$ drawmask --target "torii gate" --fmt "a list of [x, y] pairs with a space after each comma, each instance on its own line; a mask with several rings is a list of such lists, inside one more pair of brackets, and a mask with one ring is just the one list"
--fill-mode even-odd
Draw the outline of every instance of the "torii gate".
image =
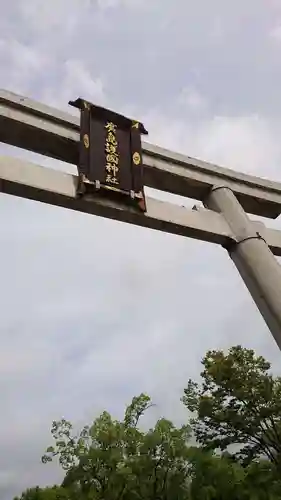
[[[9, 157], [0, 157], [0, 192], [142, 226], [222, 245], [232, 259], [281, 350], [281, 267], [274, 255], [281, 256], [281, 231], [267, 228], [262, 222], [251, 221], [247, 213], [275, 219], [281, 214], [281, 183], [274, 182], [223, 168], [142, 142], [142, 149], [145, 186], [202, 201], [204, 206], [191, 209], [146, 197], [146, 212], [142, 212], [129, 204], [106, 198], [97, 194], [77, 197], [78, 176], [65, 173]], [[2, 89], [0, 93], [0, 141], [56, 159], [77, 165], [79, 160], [80, 126], [79, 118]]]

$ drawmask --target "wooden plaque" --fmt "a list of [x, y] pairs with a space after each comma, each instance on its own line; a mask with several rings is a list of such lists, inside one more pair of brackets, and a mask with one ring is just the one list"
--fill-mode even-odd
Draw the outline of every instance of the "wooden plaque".
[[78, 171], [80, 181], [79, 192], [82, 196], [87, 190], [87, 185], [91, 185], [92, 189], [111, 197], [132, 203], [142, 211], [146, 211], [145, 197], [144, 193], [141, 134], [147, 134], [143, 124], [125, 117], [109, 110], [96, 106], [78, 97], [77, 101], [70, 101], [69, 104], [80, 109], [80, 145]]

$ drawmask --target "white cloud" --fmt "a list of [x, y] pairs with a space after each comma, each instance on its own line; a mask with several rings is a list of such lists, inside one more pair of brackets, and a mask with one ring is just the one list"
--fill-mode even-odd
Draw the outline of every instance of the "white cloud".
[[146, 8], [145, 3], [147, 3], [140, 0], [97, 0], [97, 4], [100, 9], [105, 10], [109, 8], [112, 8], [125, 7], [129, 9], [133, 9]]
[[267, 120], [262, 117], [256, 116], [245, 116], [231, 117], [223, 116], [221, 117], [214, 117], [213, 120], [202, 125], [198, 134], [197, 147], [203, 156], [219, 164], [223, 165], [255, 175], [274, 175], [280, 177], [278, 165], [280, 160], [280, 147], [277, 141], [277, 137], [281, 128], [279, 123], [272, 124]]
[[42, 36], [46, 35], [50, 36], [58, 30], [63, 30], [64, 34], [73, 32], [77, 24], [81, 19], [87, 13], [87, 9], [91, 6], [91, 0], [68, 0], [67, 5], [64, 0], [56, 0], [55, 9], [53, 4], [42, 0], [16, 0], [19, 11], [22, 21], [27, 29], [30, 29]]
[[195, 88], [187, 87], [181, 91], [181, 92], [179, 96], [179, 103], [184, 106], [188, 109], [192, 111], [198, 112], [203, 111], [206, 109], [207, 104], [206, 100]]
[[12, 37], [7, 39], [0, 38], [0, 59], [2, 63], [2, 78], [1, 87], [5, 87], [16, 92], [29, 92], [30, 82], [43, 72], [47, 70], [49, 65], [48, 57], [40, 52], [37, 48], [20, 42]]
[[150, 141], [171, 149], [175, 149], [192, 156], [217, 164], [255, 175], [266, 176], [281, 180], [279, 169], [281, 150], [278, 138], [281, 128], [281, 122], [271, 121], [258, 115], [248, 116], [216, 116], [195, 121], [191, 118], [183, 120], [172, 119], [168, 120], [158, 111], [149, 111], [143, 118], [150, 132]]
[[98, 105], [105, 105], [106, 101], [106, 97], [104, 89], [104, 85], [100, 77], [91, 74], [89, 70], [88, 71], [82, 61], [69, 59], [62, 65], [62, 78], [58, 89], [54, 88], [45, 88], [42, 94], [42, 99], [47, 103], [55, 107], [66, 108], [69, 112], [68, 101], [78, 97], [82, 97]]
[[280, 43], [281, 41], [281, 24], [278, 24], [274, 26], [275, 27], [271, 29], [269, 33], [269, 37], [278, 43]]

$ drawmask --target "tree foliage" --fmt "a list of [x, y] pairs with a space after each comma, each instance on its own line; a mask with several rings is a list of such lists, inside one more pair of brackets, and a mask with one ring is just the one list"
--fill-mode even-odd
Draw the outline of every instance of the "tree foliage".
[[247, 466], [243, 466], [230, 455], [226, 453], [222, 455], [214, 455], [213, 452], [204, 450], [201, 448], [194, 448], [191, 454], [190, 459], [192, 466], [192, 478], [189, 492], [190, 496], [188, 500], [276, 500], [281, 498], [281, 483], [280, 476], [275, 467], [268, 461], [253, 462]]
[[72, 494], [71, 496], [71, 492], [64, 488], [59, 486], [48, 487], [46, 488], [41, 488], [37, 486], [37, 487], [29, 489], [20, 496], [22, 497], [17, 497], [13, 500], [76, 500]]
[[165, 419], [159, 420], [154, 427], [147, 432], [142, 431], [137, 427], [140, 417], [149, 407], [151, 403], [149, 397], [143, 394], [133, 400], [126, 410], [123, 422], [115, 420], [106, 412], [94, 421], [93, 425], [84, 427], [77, 437], [72, 435], [72, 425], [64, 419], [58, 422], [53, 422], [52, 431], [56, 446], [48, 448], [47, 452], [42, 459], [45, 463], [57, 457], [66, 474], [63, 484], [64, 488], [70, 488], [83, 498], [89, 498], [114, 500], [122, 499], [126, 500], [159, 498], [164, 490], [167, 498], [171, 498], [172, 492], [177, 491], [177, 500], [182, 499], [187, 487], [188, 478], [187, 455], [190, 432], [189, 426], [183, 426], [178, 429], [169, 421]]
[[[78, 434], [74, 433], [72, 424], [64, 419], [53, 422], [51, 431], [54, 442], [42, 457], [43, 464], [57, 459], [66, 474], [60, 486], [29, 489], [15, 500], [240, 500], [281, 500], [280, 452], [281, 448], [281, 379], [272, 377], [269, 363], [251, 350], [236, 345], [226, 355], [221, 351], [208, 351], [202, 361], [203, 367], [201, 385], [189, 379], [182, 401], [193, 414], [188, 424], [177, 428], [171, 421], [161, 418], [152, 429], [145, 430], [140, 427], [140, 418], [151, 406], [151, 399], [144, 394], [134, 398], [125, 411], [123, 421], [115, 420], [108, 412], [104, 412], [89, 426], [85, 426]], [[192, 430], [197, 440], [196, 446], [191, 444]]]
[[281, 454], [281, 377], [274, 378], [270, 372], [270, 363], [260, 356], [256, 356], [253, 350], [243, 349], [240, 345], [230, 349], [226, 355], [221, 351], [208, 351], [202, 362], [204, 369], [201, 374], [202, 380], [201, 386], [190, 379], [184, 393], [183, 402], [196, 416], [190, 421], [198, 443], [207, 449], [224, 451], [232, 445], [232, 453], [245, 464], [261, 457], [266, 457], [273, 463], [279, 466]]

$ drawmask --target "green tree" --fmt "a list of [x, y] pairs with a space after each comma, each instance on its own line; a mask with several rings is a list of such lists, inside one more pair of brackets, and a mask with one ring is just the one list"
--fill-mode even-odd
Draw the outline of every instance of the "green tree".
[[64, 420], [53, 422], [52, 433], [56, 445], [49, 447], [42, 459], [45, 463], [57, 457], [66, 474], [62, 486], [80, 499], [134, 500], [144, 499], [187, 500], [187, 494], [189, 486], [189, 468], [187, 459], [190, 430], [189, 426], [184, 426], [177, 428], [169, 421], [165, 419], [159, 420], [154, 427], [146, 432], [138, 428], [139, 418], [152, 405], [149, 396], [142, 394], [133, 400], [126, 410], [123, 422], [114, 420], [106, 411], [93, 422], [92, 426], [85, 426], [78, 435], [74, 437], [71, 423]]
[[[241, 465], [234, 462], [227, 456], [215, 456], [212, 452], [204, 451], [199, 448], [190, 448], [189, 458], [191, 466], [191, 472], [192, 478], [190, 490], [191, 500], [251, 500], [250, 492], [246, 491], [244, 483], [245, 479], [245, 472]], [[256, 500], [260, 500], [258, 496]]]
[[190, 490], [190, 500], [197, 500], [280, 500], [281, 496], [281, 485], [280, 474], [272, 464], [267, 460], [262, 460], [258, 462], [253, 462], [247, 466], [243, 466], [228, 453], [220, 455], [216, 455], [212, 452], [197, 448], [191, 448], [189, 459], [191, 466], [191, 472], [192, 478]]
[[281, 480], [279, 471], [276, 468], [269, 460], [260, 460], [259, 462], [253, 461], [249, 466], [244, 469], [245, 473], [244, 484], [243, 482], [244, 494], [251, 500], [280, 500], [281, 496]]
[[200, 447], [190, 446], [191, 426], [187, 425], [178, 428], [170, 421], [163, 418], [157, 421], [155, 426], [147, 431], [140, 427], [140, 418], [151, 406], [151, 399], [144, 394], [134, 398], [126, 410], [122, 421], [114, 420], [108, 412], [104, 412], [89, 426], [85, 426], [78, 434], [74, 434], [72, 423], [64, 419], [53, 422], [51, 431], [54, 441], [42, 458], [44, 463], [57, 459], [66, 473], [61, 486], [28, 489], [17, 500], [194, 500], [276, 500], [281, 498], [280, 451], [281, 426], [280, 421], [280, 407], [281, 381], [270, 374], [270, 365], [264, 358], [255, 356], [254, 352], [237, 346], [232, 348], [227, 355], [220, 351], [208, 351], [203, 360], [202, 385], [189, 381], [183, 397], [184, 404], [194, 413], [191, 424]]
[[265, 457], [280, 468], [281, 454], [281, 377], [274, 378], [270, 372], [270, 363], [261, 356], [256, 356], [253, 350], [235, 346], [226, 355], [221, 351], [208, 351], [202, 361], [204, 369], [201, 374], [202, 380], [201, 386], [190, 379], [184, 393], [183, 402], [190, 411], [194, 413], [194, 417], [191, 421], [191, 425], [198, 443], [208, 450], [227, 450], [232, 444], [232, 454], [246, 464], [261, 457]]
[[26, 490], [20, 497], [15, 497], [14, 500], [76, 500], [64, 487], [57, 486], [42, 488], [37, 487]]

